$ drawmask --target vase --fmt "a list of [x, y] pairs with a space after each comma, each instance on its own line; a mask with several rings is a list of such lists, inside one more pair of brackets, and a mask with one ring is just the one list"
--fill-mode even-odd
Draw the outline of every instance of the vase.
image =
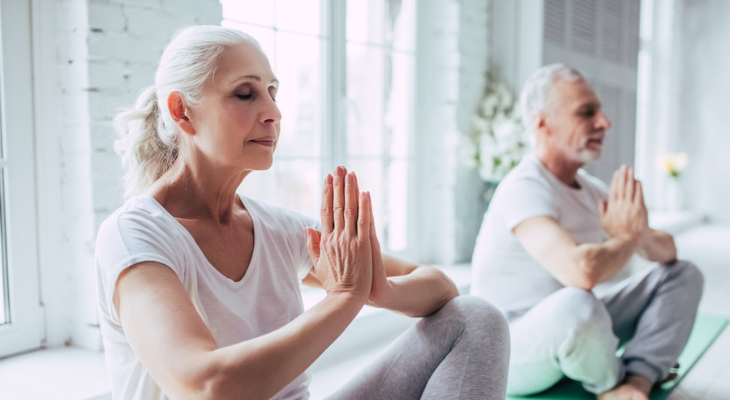
[[683, 195], [680, 184], [679, 178], [670, 178], [667, 183], [667, 196], [666, 198], [668, 211], [673, 212], [678, 212], [682, 211], [684, 207], [683, 200]]

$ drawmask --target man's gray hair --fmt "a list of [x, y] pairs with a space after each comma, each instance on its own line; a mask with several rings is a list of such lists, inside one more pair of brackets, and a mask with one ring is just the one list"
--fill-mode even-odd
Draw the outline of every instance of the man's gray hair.
[[524, 85], [520, 97], [520, 105], [523, 123], [531, 135], [534, 135], [532, 119], [535, 114], [540, 111], [545, 110], [551, 91], [556, 80], [563, 79], [570, 81], [586, 80], [574, 67], [564, 64], [550, 64], [537, 69], [528, 79]]

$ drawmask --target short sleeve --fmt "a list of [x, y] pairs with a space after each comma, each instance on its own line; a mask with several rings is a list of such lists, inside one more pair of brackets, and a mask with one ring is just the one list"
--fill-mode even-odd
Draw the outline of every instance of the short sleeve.
[[508, 181], [499, 186], [490, 205], [490, 209], [498, 215], [503, 221], [507, 229], [511, 231], [516, 226], [527, 219], [536, 216], [544, 215], [559, 218], [558, 209], [555, 203], [548, 184], [532, 177], [524, 177]]
[[309, 255], [306, 243], [306, 235], [304, 232], [304, 228], [309, 227], [321, 231], [321, 223], [320, 221], [302, 214], [294, 213], [295, 223], [298, 225], [298, 229], [291, 231], [296, 237], [294, 241], [298, 250], [297, 255], [296, 269], [297, 277], [301, 282], [310, 272], [313, 266], [313, 261]]
[[119, 324], [119, 317], [113, 304], [113, 296], [116, 283], [119, 276], [125, 269], [142, 262], [158, 262], [171, 268], [183, 283], [185, 276], [179, 257], [179, 252], [175, 248], [175, 242], [165, 224], [151, 215], [139, 210], [127, 211], [113, 214], [100, 227], [97, 238], [95, 255], [98, 280], [98, 300], [102, 313], [113, 321]]

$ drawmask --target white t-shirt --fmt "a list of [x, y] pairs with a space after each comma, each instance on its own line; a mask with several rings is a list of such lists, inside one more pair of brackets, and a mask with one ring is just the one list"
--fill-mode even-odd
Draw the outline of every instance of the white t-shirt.
[[576, 178], [580, 188], [572, 188], [559, 180], [532, 154], [528, 154], [500, 183], [485, 214], [472, 259], [472, 282], [471, 293], [485, 298], [501, 310], [509, 320], [520, 316], [543, 299], [564, 286], [533, 258], [527, 252], [512, 232], [513, 228], [523, 221], [531, 217], [543, 215], [554, 217], [558, 222], [579, 244], [603, 242], [605, 238], [598, 214], [598, 201], [607, 198], [608, 188], [602, 181], [581, 169]]
[[[116, 281], [121, 271], [139, 262], [154, 261], [166, 265], [176, 273], [199, 313], [211, 331], [219, 347], [224, 347], [266, 334], [284, 326], [302, 313], [303, 309], [299, 285], [301, 280], [310, 270], [312, 263], [306, 249], [305, 227], [319, 228], [319, 222], [289, 210], [247, 198], [241, 198], [253, 221], [255, 240], [252, 256], [248, 269], [242, 279], [236, 282], [224, 276], [210, 264], [190, 233], [151, 196], [140, 196], [129, 200], [101, 224], [96, 245], [97, 296], [101, 327], [114, 399], [158, 400], [166, 398], [130, 346], [113, 303], [113, 293]], [[279, 400], [307, 399], [309, 376], [305, 371], [272, 398]]]

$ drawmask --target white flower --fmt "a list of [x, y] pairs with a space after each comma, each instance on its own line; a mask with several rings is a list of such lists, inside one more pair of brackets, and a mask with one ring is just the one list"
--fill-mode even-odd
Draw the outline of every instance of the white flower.
[[[472, 118], [471, 123], [472, 132], [469, 138], [472, 146], [471, 150], [460, 150], [460, 158], [464, 159], [475, 160], [481, 177], [484, 181], [498, 182], [519, 162], [529, 147], [528, 138], [524, 127], [521, 121], [519, 112], [515, 103], [515, 99], [508, 85], [493, 79], [494, 73], [488, 73], [489, 78], [484, 98], [480, 102], [477, 112]], [[477, 154], [468, 152], [474, 150]]]

